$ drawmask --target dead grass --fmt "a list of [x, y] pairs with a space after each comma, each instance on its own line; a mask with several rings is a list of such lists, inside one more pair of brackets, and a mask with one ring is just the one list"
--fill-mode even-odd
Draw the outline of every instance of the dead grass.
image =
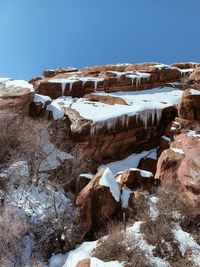
[[121, 224], [119, 225], [110, 225], [111, 232], [108, 237], [104, 238], [103, 238], [99, 241], [97, 246], [95, 250], [93, 252], [93, 256], [98, 258], [106, 262], [112, 261], [116, 261], [123, 262], [124, 266], [127, 267], [149, 267], [151, 266], [146, 258], [144, 254], [138, 246], [136, 242], [133, 238], [129, 236], [123, 231], [122, 230], [122, 226]]
[[145, 240], [150, 244], [154, 246], [153, 255], [167, 260], [173, 267], [186, 266], [193, 266], [189, 258], [189, 253], [183, 256], [179, 249], [179, 243], [174, 237], [172, 230], [176, 224], [181, 222], [185, 218], [185, 214], [183, 212], [184, 206], [180, 198], [181, 188], [178, 183], [174, 182], [175, 183], [170, 183], [159, 188], [157, 192], [158, 200], [157, 206], [159, 213], [157, 217], [154, 220], [148, 216], [145, 221], [141, 226], [141, 230], [144, 234]]

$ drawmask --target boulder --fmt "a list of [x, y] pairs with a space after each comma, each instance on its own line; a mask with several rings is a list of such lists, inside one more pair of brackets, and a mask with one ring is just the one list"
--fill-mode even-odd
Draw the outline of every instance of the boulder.
[[29, 113], [30, 105], [32, 102], [34, 95], [34, 90], [32, 85], [25, 81], [21, 80], [13, 80], [4, 78], [0, 78], [0, 110], [8, 110], [15, 113], [19, 114], [23, 116], [27, 116]]
[[104, 95], [106, 96], [102, 95], [88, 94], [83, 97], [87, 99], [90, 101], [105, 103], [105, 104], [112, 105], [118, 104], [119, 105], [129, 105], [126, 102], [126, 101], [119, 97], [109, 96], [111, 95]]
[[127, 186], [129, 189], [134, 190], [140, 189], [150, 191], [154, 188], [155, 184], [155, 180], [152, 173], [147, 171], [134, 168], [132, 169], [128, 169], [123, 172], [118, 178], [118, 180], [122, 186], [122, 187]]
[[[180, 134], [175, 136], [175, 141], [171, 144], [170, 149], [165, 150], [161, 155], [158, 161], [157, 167], [157, 171], [155, 177], [161, 179], [161, 182], [166, 183], [164, 182], [169, 182], [175, 179], [180, 183], [183, 189], [185, 199], [187, 195], [192, 202], [195, 202], [197, 198], [200, 198], [200, 175], [199, 177], [200, 169], [200, 132], [194, 130], [190, 130], [185, 130]], [[198, 126], [198, 131], [200, 128]]]
[[190, 81], [200, 83], [200, 66], [199, 66], [194, 70], [195, 71], [191, 73], [189, 77], [189, 79]]
[[150, 172], [154, 175], [155, 175], [156, 171], [157, 164], [157, 160], [155, 159], [150, 158], [146, 157], [148, 158], [141, 159], [138, 166], [139, 169], [146, 170]]
[[185, 90], [178, 108], [179, 116], [184, 119], [191, 120], [200, 120], [200, 90], [188, 89], [186, 90]]
[[[96, 228], [100, 225], [106, 222], [110, 217], [116, 213], [119, 204], [113, 196], [110, 190], [110, 188], [100, 184], [101, 179], [107, 170], [103, 169], [98, 172], [90, 182], [81, 190], [76, 199], [77, 213], [84, 221], [84, 230], [83, 237], [92, 230]], [[115, 182], [114, 176], [113, 178], [111, 173], [107, 173], [111, 175], [110, 179]], [[116, 189], [118, 186], [116, 182]]]
[[157, 170], [155, 176], [156, 178], [161, 180], [161, 182], [171, 182], [175, 179], [177, 179], [177, 172], [180, 165], [184, 157], [184, 156], [170, 149], [165, 149], [167, 150], [164, 150], [158, 160], [157, 166]]
[[34, 117], [36, 116], [36, 117], [40, 116], [45, 115], [45, 112], [47, 107], [52, 101], [52, 100], [49, 96], [45, 96], [37, 94], [35, 94], [34, 98], [30, 106], [30, 115]]
[[79, 175], [79, 176], [76, 181], [76, 195], [78, 195], [83, 188], [89, 183], [92, 178], [92, 175], [90, 174], [83, 174]]

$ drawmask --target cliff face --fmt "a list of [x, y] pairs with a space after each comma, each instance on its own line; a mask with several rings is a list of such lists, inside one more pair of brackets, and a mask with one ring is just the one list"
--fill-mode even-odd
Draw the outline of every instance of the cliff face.
[[25, 81], [21, 80], [14, 80], [7, 78], [0, 78], [0, 110], [10, 110], [13, 112], [19, 113], [23, 116], [27, 116], [29, 113], [30, 105], [33, 99], [34, 95], [34, 89], [32, 85]]
[[154, 147], [159, 144], [159, 138], [164, 134], [164, 130], [177, 114], [176, 106], [182, 97], [181, 82], [181, 78], [187, 79], [188, 75], [199, 65], [194, 63], [179, 63], [172, 65], [168, 65], [156, 63], [145, 63], [141, 64], [120, 64], [89, 67], [78, 70], [73, 68], [65, 68], [43, 71], [43, 78], [34, 78], [30, 81], [34, 86], [37, 93], [44, 95], [41, 102], [36, 101], [32, 106], [32, 113], [43, 114], [46, 107], [45, 96], [51, 97], [54, 101], [47, 107], [47, 111], [55, 120], [66, 118], [67, 122], [70, 126], [70, 141], [73, 147], [75, 146], [85, 155], [99, 161], [103, 159], [113, 159], [122, 157], [131, 151], [140, 151]]

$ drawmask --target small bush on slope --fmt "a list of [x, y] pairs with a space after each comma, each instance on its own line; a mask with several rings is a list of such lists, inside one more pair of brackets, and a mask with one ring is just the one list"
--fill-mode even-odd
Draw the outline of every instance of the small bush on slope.
[[17, 116], [11, 113], [6, 113], [6, 111], [4, 112], [0, 112], [0, 123], [1, 127], [0, 136], [0, 164], [1, 164], [10, 158], [11, 153], [15, 150], [18, 144], [18, 140], [20, 135], [20, 123]]
[[15, 264], [15, 266], [22, 266], [21, 259], [21, 255], [23, 243], [23, 239], [26, 234], [28, 230], [28, 225], [25, 216], [20, 215], [19, 211], [18, 209], [11, 206], [6, 206], [6, 207], [2, 212], [0, 218], [0, 265], [3, 266], [7, 266], [6, 264], [12, 263], [11, 262]]
[[178, 266], [178, 262], [182, 262], [186, 266], [192, 266], [190, 261], [188, 257], [182, 255], [179, 249], [179, 243], [175, 239], [172, 230], [175, 226], [177, 222], [178, 223], [184, 218], [183, 209], [183, 205], [180, 199], [180, 195], [181, 189], [178, 183], [175, 182], [170, 184], [165, 185], [159, 188], [157, 194], [159, 199], [157, 205], [158, 210], [159, 214], [154, 220], [148, 216], [145, 221], [141, 226], [141, 230], [144, 234], [147, 242], [155, 247], [154, 250], [154, 255], [167, 260], [173, 267]]
[[123, 262], [123, 263], [125, 267], [149, 267], [151, 266], [148, 262], [144, 254], [139, 248], [136, 243], [135, 240], [122, 231], [121, 225], [119, 226], [114, 226], [114, 228], [110, 234], [107, 238], [102, 238], [99, 242], [96, 248], [93, 252], [93, 256], [106, 262], [118, 260], [116, 261]]
[[[33, 220], [27, 217], [30, 221], [30, 232], [34, 234], [37, 244], [34, 248], [36, 255], [41, 255], [46, 259], [53, 253], [65, 252], [73, 248], [80, 243], [82, 233], [81, 229], [82, 223], [75, 217], [74, 213], [69, 215], [67, 211], [63, 214], [57, 211], [54, 204], [55, 200], [53, 196], [53, 193], [60, 190], [63, 192], [61, 184], [55, 180], [52, 186], [52, 194], [49, 193], [50, 190], [48, 176], [50, 172], [48, 171], [48, 175], [42, 175], [40, 168], [42, 163], [49, 155], [43, 150], [50, 125], [47, 121], [34, 120], [29, 118], [22, 118], [9, 113], [0, 115], [0, 122], [4, 127], [2, 132], [0, 132], [0, 145], [3, 145], [6, 141], [5, 151], [2, 152], [1, 157], [2, 169], [8, 170], [6, 164], [20, 161], [24, 161], [28, 163], [28, 178], [21, 174], [17, 180], [17, 175], [13, 174], [6, 180], [6, 184], [4, 184], [2, 179], [0, 179], [0, 189], [6, 192], [4, 196], [12, 195], [13, 191], [10, 189], [14, 187], [15, 193], [18, 192], [20, 197], [26, 196], [26, 201], [37, 208], [37, 197], [35, 202], [31, 203], [34, 198], [29, 198], [29, 193], [32, 194], [35, 196], [36, 192], [41, 192], [41, 198], [47, 192], [49, 198], [47, 203], [45, 197], [41, 218], [38, 220]], [[68, 184], [74, 183], [75, 179], [83, 170], [82, 166], [85, 166], [85, 162], [79, 157], [79, 161], [76, 157], [72, 162], [64, 164], [60, 169], [62, 169], [60, 178], [64, 181], [68, 180]], [[51, 210], [46, 207], [49, 203], [53, 203]], [[20, 246], [19, 241], [16, 239], [16, 247]], [[4, 208], [6, 209], [8, 204], [4, 201]], [[15, 253], [11, 253], [14, 259], [16, 257]], [[49, 191], [44, 191], [46, 186]], [[0, 263], [0, 267], [6, 265]], [[2, 235], [7, 233], [2, 231]], [[22, 211], [25, 206], [21, 207]], [[45, 212], [45, 220], [43, 218]], [[35, 191], [34, 188], [39, 189]], [[32, 190], [30, 193], [28, 189]]]
[[183, 209], [184, 217], [181, 221], [180, 224], [183, 230], [190, 233], [196, 242], [200, 245], [200, 199], [196, 204], [196, 208], [188, 206], [190, 205], [185, 204]]

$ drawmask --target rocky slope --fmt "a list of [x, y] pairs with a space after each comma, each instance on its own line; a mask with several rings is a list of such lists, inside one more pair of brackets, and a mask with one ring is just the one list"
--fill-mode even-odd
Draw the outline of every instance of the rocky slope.
[[[181, 186], [180, 196], [184, 203], [190, 203], [198, 212], [200, 197], [200, 110], [199, 72], [200, 64], [187, 62], [169, 65], [154, 63], [132, 64], [122, 64], [88, 67], [82, 69], [64, 68], [43, 71], [43, 76], [34, 78], [28, 83], [24, 81], [15, 81], [4, 78], [0, 79], [0, 110], [9, 110], [20, 115], [33, 117], [36, 121], [42, 118], [55, 122], [56, 127], [50, 129], [51, 142], [59, 136], [59, 141], [71, 150], [77, 151], [83, 162], [89, 159], [92, 163], [84, 174], [82, 169], [75, 165], [77, 175], [75, 185], [67, 187], [59, 185], [55, 190], [54, 183], [62, 174], [70, 176], [71, 168], [62, 169], [63, 160], [69, 164], [76, 158], [59, 150], [51, 143], [45, 141], [45, 148], [53, 147], [53, 151], [48, 157], [47, 169], [40, 170], [31, 186], [28, 181], [28, 163], [24, 161], [18, 162], [13, 166], [26, 166], [25, 178], [26, 182], [25, 189], [21, 186], [12, 185], [8, 191], [17, 207], [24, 210], [26, 216], [28, 211], [30, 217], [37, 213], [38, 218], [42, 208], [43, 201], [51, 203], [47, 207], [48, 218], [52, 206], [59, 205], [59, 211], [70, 209], [69, 213], [74, 215], [76, 205], [76, 216], [84, 223], [79, 242], [93, 238], [106, 225], [107, 221], [114, 219], [118, 221], [136, 218], [141, 211], [135, 208], [147, 199], [150, 206], [149, 217], [156, 219], [159, 212], [155, 211], [157, 200], [156, 191], [167, 184], [176, 182]], [[63, 258], [52, 258], [50, 262], [57, 262], [53, 266], [59, 267], [64, 265], [73, 267], [82, 266], [125, 266], [122, 261], [113, 261], [107, 264], [92, 256], [92, 250], [96, 248], [98, 242], [84, 244]], [[145, 253], [149, 258], [153, 266], [171, 266], [162, 256], [154, 256], [153, 249], [144, 238], [140, 228], [142, 221], [131, 224], [127, 231], [131, 231], [134, 238], [145, 244]], [[53, 232], [56, 236], [57, 240], [64, 251], [71, 246], [66, 241], [67, 230], [65, 226], [59, 233]], [[175, 221], [174, 236], [179, 238], [181, 234], [187, 236]], [[9, 168], [5, 167], [0, 174], [0, 178], [9, 180], [7, 176], [13, 165]], [[48, 166], [56, 160], [57, 164], [53, 169], [54, 173]], [[59, 197], [54, 198], [54, 193], [64, 200], [60, 203]], [[11, 203], [10, 196], [5, 198], [7, 202]], [[20, 195], [24, 189], [26, 197]], [[195, 244], [196, 249], [199, 254], [199, 246]], [[72, 186], [75, 194], [71, 196]], [[51, 221], [57, 223], [58, 217]], [[27, 208], [27, 195], [29, 199]]]

